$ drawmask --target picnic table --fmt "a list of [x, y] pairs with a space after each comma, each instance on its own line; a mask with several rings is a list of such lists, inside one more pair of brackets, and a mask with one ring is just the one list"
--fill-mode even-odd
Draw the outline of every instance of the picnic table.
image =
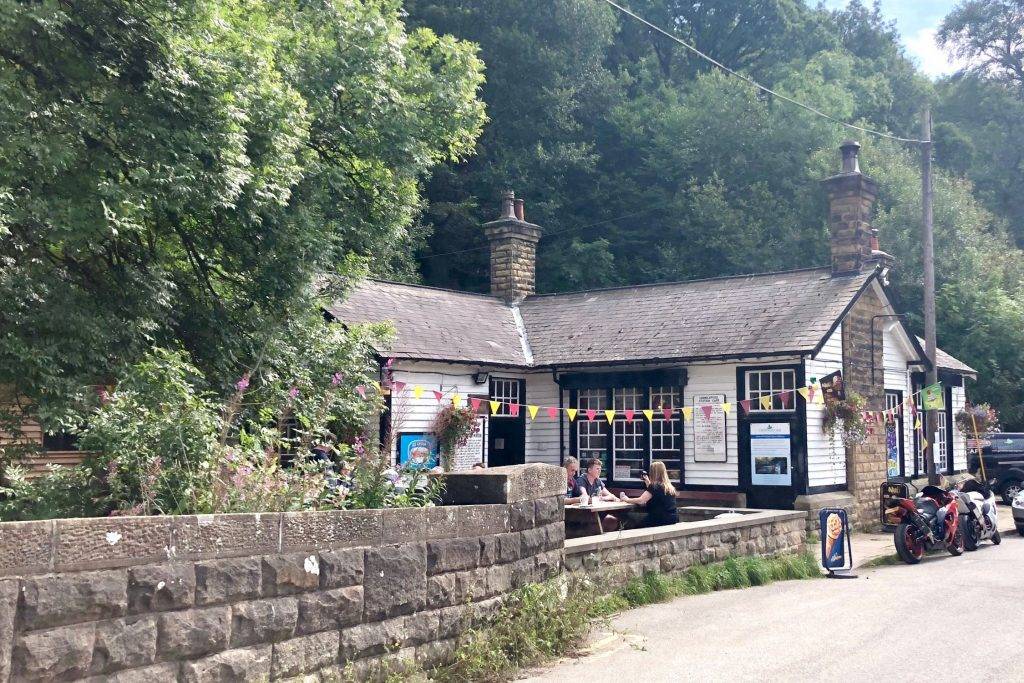
[[598, 534], [604, 534], [601, 516], [612, 512], [630, 509], [636, 507], [631, 504], [623, 502], [597, 501], [586, 505], [574, 504], [564, 506], [566, 522], [577, 520], [585, 524], [591, 522], [596, 526]]

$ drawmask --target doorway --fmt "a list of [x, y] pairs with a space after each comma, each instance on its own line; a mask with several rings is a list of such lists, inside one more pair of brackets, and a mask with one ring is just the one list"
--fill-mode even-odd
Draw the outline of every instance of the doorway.
[[490, 401], [498, 401], [499, 407], [497, 413], [492, 412], [489, 418], [488, 441], [488, 467], [494, 467], [525, 463], [525, 381], [520, 379], [500, 378], [490, 378]]

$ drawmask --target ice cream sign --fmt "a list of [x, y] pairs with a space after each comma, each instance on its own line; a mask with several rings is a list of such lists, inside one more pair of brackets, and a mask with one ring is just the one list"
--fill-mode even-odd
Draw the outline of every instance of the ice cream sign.
[[845, 509], [839, 508], [823, 508], [819, 513], [821, 548], [821, 566], [830, 573], [838, 570], [848, 570], [852, 568], [852, 546], [847, 513]]

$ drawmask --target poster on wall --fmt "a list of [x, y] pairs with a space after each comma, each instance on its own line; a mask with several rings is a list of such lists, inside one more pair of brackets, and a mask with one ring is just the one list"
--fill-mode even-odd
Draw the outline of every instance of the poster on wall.
[[693, 397], [693, 426], [694, 458], [695, 462], [718, 462], [723, 463], [727, 461], [726, 426], [726, 414], [722, 407], [726, 397], [722, 394], [698, 394]]
[[484, 414], [477, 417], [478, 422], [477, 428], [464, 445], [456, 448], [453, 467], [454, 471], [463, 471], [471, 469], [474, 464], [481, 463], [487, 466], [485, 446], [487, 441], [486, 436], [487, 418]]
[[792, 482], [791, 461], [791, 446], [790, 423], [751, 423], [750, 428], [751, 482], [755, 485], [780, 486], [790, 486]]
[[398, 462], [399, 466], [411, 469], [431, 469], [439, 464], [437, 439], [434, 435], [423, 433], [407, 433], [399, 435], [398, 446]]
[[899, 446], [897, 429], [898, 423], [894, 420], [889, 420], [886, 424], [887, 473], [889, 478], [900, 476], [899, 459]]

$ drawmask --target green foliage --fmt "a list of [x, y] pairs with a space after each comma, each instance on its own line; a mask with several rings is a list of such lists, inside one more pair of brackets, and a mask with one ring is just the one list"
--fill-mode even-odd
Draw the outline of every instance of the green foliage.
[[185, 349], [210, 388], [218, 389], [259, 362], [268, 328], [284, 325], [310, 308], [312, 288], [332, 294], [352, 275], [367, 272], [411, 278], [410, 249], [418, 238], [412, 222], [420, 204], [418, 184], [438, 162], [459, 160], [471, 151], [485, 117], [476, 93], [484, 77], [474, 46], [424, 29], [406, 30], [399, 0], [301, 2], [297, 0], [85, 0], [81, 2], [0, 0], [0, 302], [0, 386], [10, 387], [49, 428], [78, 422], [94, 384], [109, 383], [154, 346]]
[[55, 467], [43, 475], [34, 479], [27, 479], [23, 469], [11, 466], [5, 471], [3, 480], [0, 480], [0, 521], [39, 520], [63, 517], [87, 517], [103, 514], [103, 495], [89, 470], [85, 468]]
[[845, 446], [855, 446], [863, 443], [867, 436], [867, 427], [863, 414], [866, 403], [864, 397], [854, 392], [847, 392], [846, 400], [826, 402], [822, 424], [822, 431], [828, 434], [834, 450], [834, 441], [838, 431], [841, 436], [841, 440]]

